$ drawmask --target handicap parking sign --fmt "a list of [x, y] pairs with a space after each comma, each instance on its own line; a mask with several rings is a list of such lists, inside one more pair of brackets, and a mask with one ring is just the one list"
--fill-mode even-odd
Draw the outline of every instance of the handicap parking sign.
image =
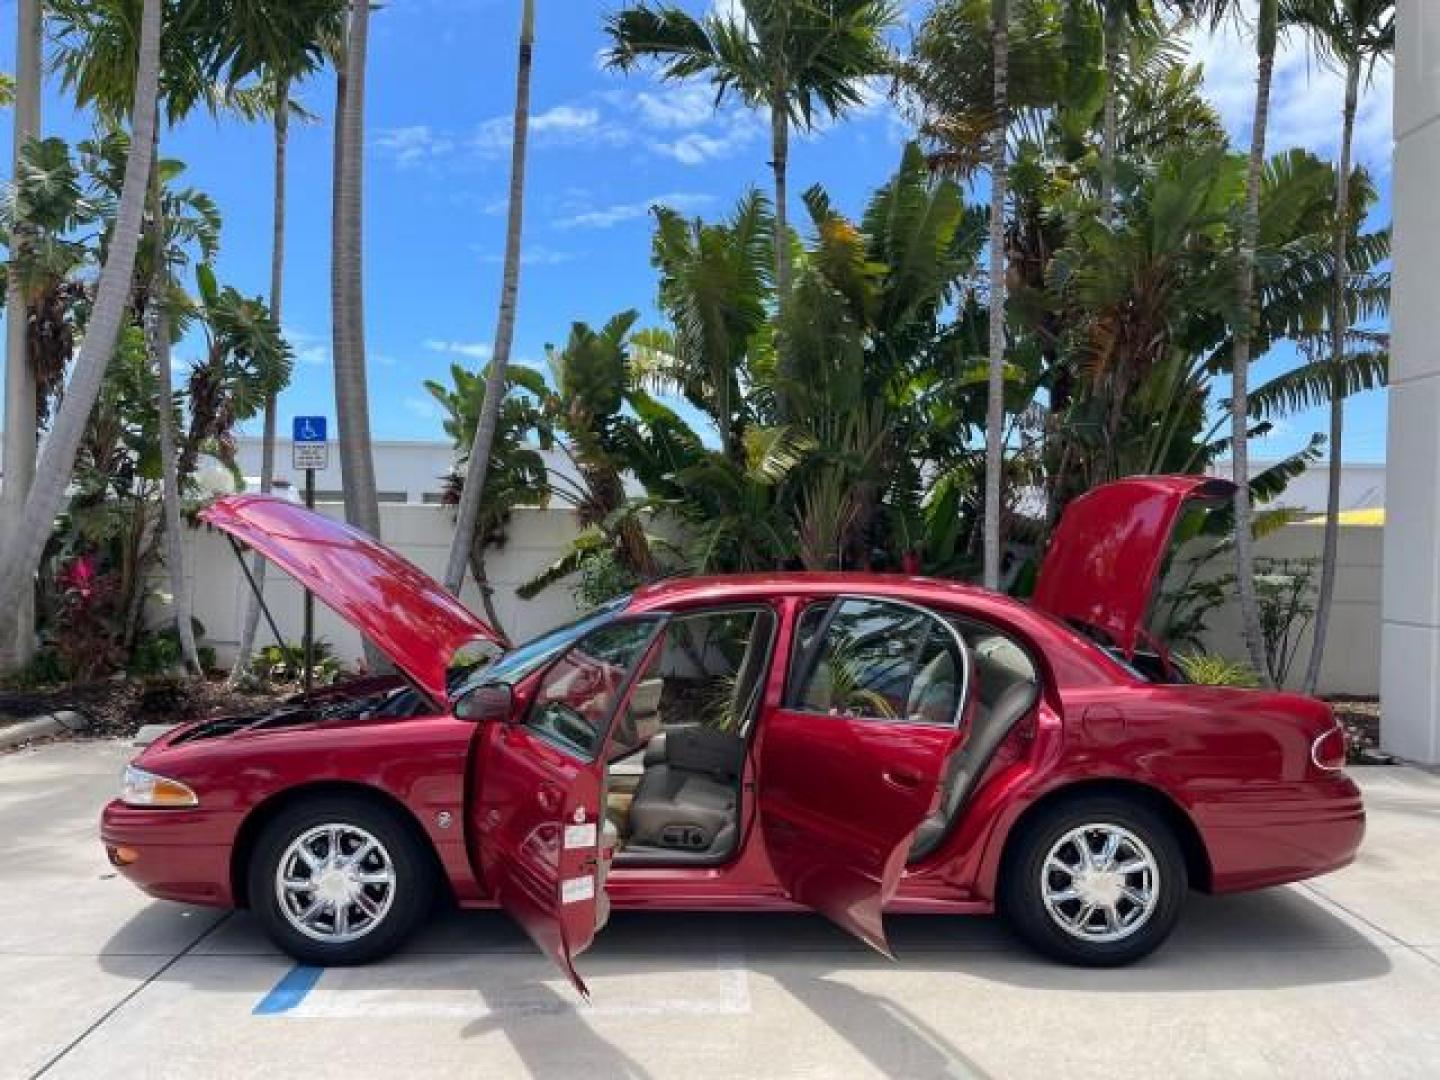
[[323, 443], [327, 441], [327, 418], [323, 416], [296, 416], [293, 421], [293, 441], [299, 443], [305, 442], [312, 443]]
[[325, 416], [300, 416], [293, 419], [292, 466], [295, 470], [326, 470], [328, 465], [327, 421]]

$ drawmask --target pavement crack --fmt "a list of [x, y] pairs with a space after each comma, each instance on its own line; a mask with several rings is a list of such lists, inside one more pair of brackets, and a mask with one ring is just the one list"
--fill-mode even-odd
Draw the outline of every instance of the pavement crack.
[[183, 948], [107, 1009], [73, 1039], [52, 1056], [38, 1069], [30, 1075], [30, 1080], [38, 1080], [60, 1063], [63, 1059], [131, 1001], [183, 959], [230, 918], [233, 912], [228, 911], [201, 932]]

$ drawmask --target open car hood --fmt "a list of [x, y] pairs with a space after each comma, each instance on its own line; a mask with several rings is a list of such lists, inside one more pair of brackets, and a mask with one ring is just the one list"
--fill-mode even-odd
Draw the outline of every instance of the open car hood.
[[1153, 593], [1175, 529], [1187, 505], [1223, 502], [1234, 494], [1234, 483], [1214, 477], [1176, 475], [1132, 477], [1097, 487], [1068, 504], [1041, 566], [1032, 604], [1066, 621], [1099, 632], [1128, 657], [1133, 657], [1144, 628]]
[[460, 648], [481, 640], [505, 647], [504, 637], [474, 615], [424, 571], [363, 532], [280, 498], [262, 495], [239, 495], [220, 498], [199, 513], [200, 519], [244, 543], [281, 568], [365, 635], [438, 704], [447, 701], [447, 672], [452, 657]]

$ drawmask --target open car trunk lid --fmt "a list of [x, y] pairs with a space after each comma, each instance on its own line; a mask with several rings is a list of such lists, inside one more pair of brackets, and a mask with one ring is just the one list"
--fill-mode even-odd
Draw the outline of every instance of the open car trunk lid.
[[426, 693], [441, 704], [447, 700], [446, 674], [452, 657], [462, 647], [482, 640], [504, 646], [503, 637], [474, 615], [423, 570], [359, 530], [283, 499], [264, 495], [239, 495], [220, 498], [200, 512], [199, 518], [255, 550], [281, 568], [368, 638]]
[[1176, 526], [1188, 505], [1224, 502], [1233, 496], [1234, 484], [1224, 479], [1200, 476], [1135, 476], [1098, 487], [1072, 501], [1064, 512], [1042, 564], [1032, 604], [1068, 622], [1097, 632], [1128, 657], [1134, 657], [1156, 584]]

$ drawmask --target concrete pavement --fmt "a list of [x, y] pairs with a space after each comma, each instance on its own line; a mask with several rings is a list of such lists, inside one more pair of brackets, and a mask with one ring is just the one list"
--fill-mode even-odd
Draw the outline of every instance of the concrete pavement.
[[1372, 828], [1357, 865], [1313, 884], [1224, 899], [1194, 898], [1174, 939], [1151, 961], [1124, 971], [1091, 972], [1055, 967], [1016, 946], [994, 920], [916, 917], [890, 920], [898, 964], [870, 953], [818, 918], [791, 916], [617, 914], [582, 962], [594, 999], [585, 1006], [501, 914], [455, 914], [441, 918], [404, 954], [372, 968], [311, 973], [273, 951], [249, 918], [149, 901], [113, 873], [94, 838], [96, 816], [130, 750], [117, 743], [70, 743], [0, 757], [0, 1077], [367, 1075], [609, 1077], [1111, 1077], [1118, 1075], [1356, 1077], [1435, 1077], [1440, 1070], [1440, 777], [1409, 769], [1362, 769]]

